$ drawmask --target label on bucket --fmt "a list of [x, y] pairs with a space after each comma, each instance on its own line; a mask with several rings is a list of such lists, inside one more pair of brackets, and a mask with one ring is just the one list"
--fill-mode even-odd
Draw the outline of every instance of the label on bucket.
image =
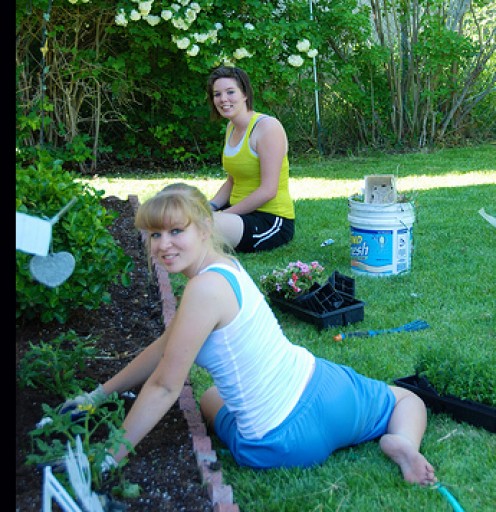
[[351, 268], [354, 272], [378, 276], [393, 275], [409, 270], [411, 259], [411, 228], [391, 229], [367, 229], [351, 226]]

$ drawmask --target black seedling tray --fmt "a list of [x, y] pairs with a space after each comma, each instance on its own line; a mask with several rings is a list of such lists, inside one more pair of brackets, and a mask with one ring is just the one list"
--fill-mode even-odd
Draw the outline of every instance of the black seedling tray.
[[330, 282], [327, 282], [323, 285], [314, 284], [308, 292], [301, 296], [293, 299], [294, 304], [303, 309], [319, 314], [321, 314], [338, 309], [343, 306], [345, 299], [341, 294], [334, 289]]
[[304, 321], [314, 324], [317, 328], [322, 329], [332, 326], [344, 326], [364, 320], [364, 302], [348, 297], [343, 297], [343, 301], [341, 307], [328, 312], [318, 313], [309, 309], [300, 306], [293, 302], [277, 296], [271, 296], [271, 302], [283, 311], [291, 313], [298, 318]]
[[271, 302], [283, 311], [291, 313], [301, 320], [314, 324], [318, 329], [322, 329], [333, 326], [344, 326], [364, 320], [364, 302], [355, 298], [355, 280], [335, 270], [324, 285], [314, 284], [308, 293], [293, 300], [286, 299], [276, 294], [270, 296]]
[[465, 422], [478, 427], [481, 427], [491, 432], [496, 432], [496, 408], [492, 407], [488, 405], [468, 400], [463, 400], [450, 395], [439, 395], [425, 377], [414, 375], [401, 378], [394, 380], [395, 384], [401, 387], [408, 389], [418, 395], [434, 413], [444, 413], [448, 414], [456, 420], [461, 422]]
[[355, 297], [355, 279], [347, 276], [335, 270], [328, 280], [337, 292], [344, 294], [350, 297]]

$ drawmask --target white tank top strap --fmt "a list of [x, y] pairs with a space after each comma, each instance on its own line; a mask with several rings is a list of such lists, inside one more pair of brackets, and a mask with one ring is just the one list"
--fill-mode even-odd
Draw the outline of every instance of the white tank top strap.
[[[240, 150], [245, 140], [247, 134], [245, 133], [239, 142], [236, 146], [232, 146], [228, 143], [231, 140], [234, 129], [233, 127], [230, 132], [224, 148], [224, 154], [227, 156], [233, 156], [237, 154]], [[256, 126], [260, 120], [269, 116], [265, 114], [260, 114], [254, 123], [252, 127], [248, 136], [252, 136], [251, 135]], [[254, 151], [250, 144], [249, 147], [250, 151], [254, 156], [258, 157], [258, 153]]]

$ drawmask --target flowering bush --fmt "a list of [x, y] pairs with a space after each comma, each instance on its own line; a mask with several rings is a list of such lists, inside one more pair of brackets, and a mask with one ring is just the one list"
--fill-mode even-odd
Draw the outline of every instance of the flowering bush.
[[316, 260], [308, 264], [299, 261], [291, 262], [283, 269], [274, 269], [271, 274], [261, 276], [260, 281], [260, 287], [263, 293], [267, 295], [276, 293], [287, 299], [293, 299], [309, 291], [315, 283], [319, 284], [317, 278], [323, 273], [324, 269]]

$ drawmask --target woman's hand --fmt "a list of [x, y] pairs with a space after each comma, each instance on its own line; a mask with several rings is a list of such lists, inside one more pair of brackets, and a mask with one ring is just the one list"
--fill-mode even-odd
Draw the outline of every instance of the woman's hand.
[[109, 397], [100, 383], [96, 389], [89, 393], [84, 393], [71, 399], [66, 400], [60, 409], [59, 413], [64, 414], [70, 412], [71, 414], [71, 420], [75, 421], [83, 416], [88, 412], [84, 409], [90, 406], [97, 407], [103, 403]]

